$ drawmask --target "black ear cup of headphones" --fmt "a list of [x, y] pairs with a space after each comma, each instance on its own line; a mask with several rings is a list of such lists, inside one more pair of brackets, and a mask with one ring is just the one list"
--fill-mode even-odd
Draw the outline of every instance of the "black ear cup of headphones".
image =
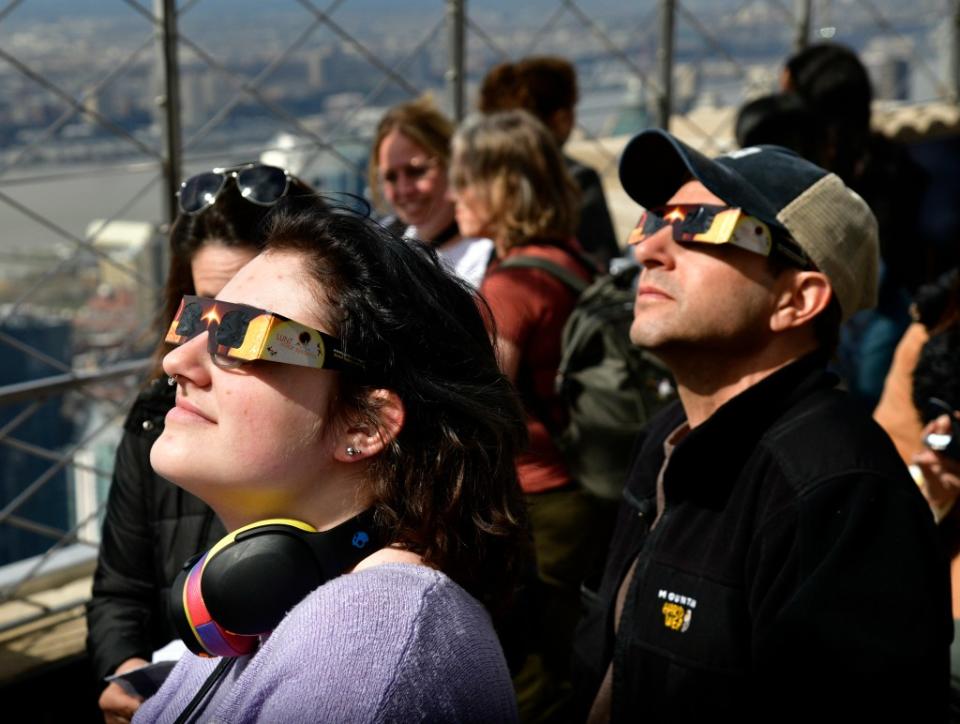
[[247, 537], [237, 536], [237, 544], [225, 549], [209, 561], [203, 573], [202, 592], [208, 611], [220, 626], [231, 632], [243, 635], [257, 635], [272, 630], [288, 611], [326, 579], [306, 542], [292, 535], [267, 528]]
[[384, 544], [373, 526], [373, 513], [371, 509], [327, 531], [318, 532], [306, 523], [292, 520], [270, 520], [253, 523], [227, 535], [208, 552], [187, 562], [171, 588], [170, 601], [174, 626], [189, 649], [200, 656], [237, 656], [249, 653], [257, 646], [258, 636], [274, 629], [288, 612], [312, 591], [327, 581], [349, 570]]

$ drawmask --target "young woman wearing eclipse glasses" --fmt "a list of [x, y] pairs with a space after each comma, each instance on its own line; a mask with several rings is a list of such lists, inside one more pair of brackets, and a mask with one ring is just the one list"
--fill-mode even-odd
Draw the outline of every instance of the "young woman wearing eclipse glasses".
[[163, 359], [164, 370], [176, 381], [177, 401], [150, 456], [156, 470], [209, 503], [231, 533], [201, 558], [186, 565], [172, 603], [183, 639], [199, 656], [185, 653], [158, 693], [143, 704], [135, 721], [474, 721], [516, 721], [517, 715], [510, 676], [491, 619], [507, 609], [526, 553], [522, 503], [513, 460], [524, 434], [523, 416], [511, 386], [499, 370], [477, 301], [467, 286], [442, 268], [433, 250], [393, 236], [367, 218], [282, 202], [272, 218], [264, 252], [240, 270], [214, 299], [186, 296], [169, 326], [167, 340], [178, 346]]
[[[210, 548], [226, 531], [206, 504], [153, 472], [148, 461], [150, 448], [163, 429], [166, 414], [174, 405], [174, 387], [169, 386], [158, 361], [170, 348], [161, 339], [156, 366], [125, 421], [109, 495], [91, 601], [87, 613], [88, 632], [87, 647], [98, 683], [109, 674], [122, 673], [148, 663], [152, 653], [178, 636], [168, 614], [168, 591], [186, 558]], [[180, 198], [181, 211], [170, 232], [170, 262], [158, 327], [165, 333], [184, 295], [215, 296], [235, 272], [260, 252], [264, 243], [264, 221], [278, 200], [313, 198], [315, 192], [297, 178], [276, 167], [247, 164], [192, 176], [182, 184]], [[99, 703], [107, 722], [128, 721], [141, 702], [114, 682], [103, 690]]]

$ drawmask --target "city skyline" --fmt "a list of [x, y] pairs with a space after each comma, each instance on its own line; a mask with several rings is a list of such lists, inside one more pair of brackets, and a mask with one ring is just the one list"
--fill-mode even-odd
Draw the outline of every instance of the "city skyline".
[[[264, 3], [230, 3], [237, 17], [233, 23], [218, 23], [214, 34], [205, 15], [224, 5], [207, 0], [190, 5], [179, 24], [183, 39], [180, 50], [181, 121], [187, 134], [220, 113], [219, 128], [234, 134], [260, 122], [277, 123], [264, 106], [264, 100], [299, 118], [323, 114], [330, 96], [355, 92], [358, 102], [381, 107], [430, 88], [445, 105], [444, 82], [449, 63], [443, 16], [444, 4], [438, 0], [416, 0], [398, 17], [395, 4], [381, 0], [350, 0], [338, 6], [333, 20], [344, 25], [349, 37], [332, 36], [329, 28], [320, 27], [277, 63], [296, 34], [283, 31], [293, 21], [311, 17], [299, 3], [269, 4], [273, 14], [266, 33], [258, 22]], [[24, 2], [0, 24], [0, 49], [92, 111], [77, 116], [50, 139], [79, 147], [91, 136], [110, 136], [96, 118], [107, 119], [125, 131], [156, 141], [157, 97], [161, 92], [149, 21], [123, 3], [101, 1], [74, 3]], [[703, 90], [713, 93], [708, 76], [733, 76], [733, 95], [754, 83], [770, 85], [776, 66], [789, 51], [793, 30], [767, 3], [736, 4], [732, 1], [685, 3], [680, 7], [703, 15], [678, 19], [675, 63], [696, 66], [707, 81]], [[575, 33], [570, 12], [563, 13], [534, 48], [534, 52], [561, 52], [577, 64], [585, 99], [594, 91], [624, 90], [639, 77], [650, 78], [656, 70], [656, 29], [646, 24], [642, 38], [635, 31], [645, 12], [633, 11], [630, 24], [616, 23], [625, 9], [606, 2], [589, 4], [600, 31], [621, 50], [613, 52], [598, 40], [597, 33]], [[28, 145], [63, 114], [66, 103], [62, 97], [11, 63], [0, 63], [0, 150]], [[467, 77], [468, 91], [500, 56], [480, 39], [484, 18], [507, 56], [523, 54], [538, 26], [513, 22], [505, 30], [500, 13], [509, 3], [494, 0], [468, 4]], [[927, 0], [896, 33], [883, 32], [853, 12], [841, 33], [855, 48], [880, 35], [897, 39], [910, 60], [929, 52], [929, 43], [910, 39], [930, 35], [921, 11], [939, 3]], [[403, 35], [404, 21], [434, 26], [433, 42], [418, 47], [420, 35]], [[711, 27], [717, 47], [707, 47], [697, 23]], [[376, 20], [350, 27], [351, 16], [366, 10]], [[557, 2], [525, 4], [528, 13], [558, 7]], [[257, 93], [236, 95], [242, 83], [257, 83]], [[738, 17], [725, 17], [724, 8], [740, 7]], [[117, 27], [136, 26], [141, 32], [118, 33]], [[834, 12], [821, 12], [828, 21]], [[223, 106], [234, 103], [224, 116]]]

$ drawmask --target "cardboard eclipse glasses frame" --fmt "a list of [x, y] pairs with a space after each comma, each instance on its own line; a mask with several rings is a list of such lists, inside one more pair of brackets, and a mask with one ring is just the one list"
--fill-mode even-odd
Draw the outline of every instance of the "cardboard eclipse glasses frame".
[[220, 367], [230, 369], [258, 360], [270, 361], [319, 369], [363, 369], [363, 362], [345, 353], [338, 338], [292, 320], [282, 315], [250, 306], [190, 295], [185, 295], [164, 340], [172, 345], [180, 345], [204, 332], [209, 332], [207, 348], [215, 364]]
[[794, 241], [781, 238], [782, 234], [776, 234], [767, 223], [745, 213], [742, 209], [724, 206], [699, 204], [673, 204], [645, 211], [627, 240], [630, 245], [639, 244], [667, 225], [671, 227], [674, 240], [682, 243], [730, 244], [764, 256], [769, 256], [776, 250], [792, 263], [802, 268], [811, 267], [810, 259]]

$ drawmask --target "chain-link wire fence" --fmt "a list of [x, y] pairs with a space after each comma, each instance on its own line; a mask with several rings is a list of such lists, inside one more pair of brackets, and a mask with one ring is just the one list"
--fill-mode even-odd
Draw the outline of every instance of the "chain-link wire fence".
[[906, 6], [890, 0], [592, 0], [406, 0], [274, 0], [268, 3], [239, 0], [121, 0], [93, 3], [44, 0], [11, 0], [0, 5], [0, 422], [0, 564], [9, 570], [0, 580], [0, 602], [24, 597], [29, 581], [67, 549], [82, 548], [92, 560], [122, 418], [144, 377], [147, 361], [158, 339], [157, 316], [165, 267], [165, 234], [175, 210], [174, 190], [181, 177], [200, 170], [258, 159], [288, 168], [321, 190], [366, 196], [365, 171], [372, 129], [387, 106], [430, 92], [451, 117], [470, 112], [480, 80], [493, 63], [533, 54], [558, 54], [575, 62], [579, 78], [578, 125], [567, 151], [596, 167], [615, 196], [617, 154], [628, 137], [645, 126], [664, 125], [710, 154], [731, 148], [735, 111], [745, 99], [776, 89], [783, 61], [798, 44], [827, 38], [857, 48], [871, 72], [878, 99], [905, 104], [956, 100], [956, 1], [918, 0]]

